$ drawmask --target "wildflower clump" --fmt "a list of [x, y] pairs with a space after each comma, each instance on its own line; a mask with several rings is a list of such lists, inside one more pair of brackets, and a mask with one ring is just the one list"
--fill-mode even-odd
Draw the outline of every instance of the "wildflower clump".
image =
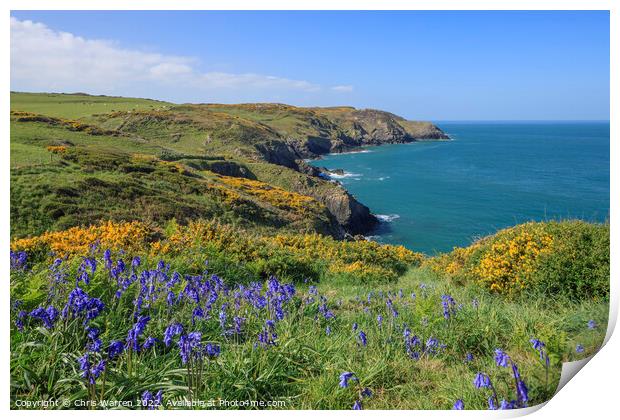
[[139, 250], [147, 244], [149, 238], [154, 233], [151, 227], [146, 224], [138, 222], [120, 223], [109, 222], [84, 228], [76, 227], [64, 231], [54, 232], [48, 232], [36, 237], [15, 240], [11, 244], [12, 249], [26, 252], [30, 254], [46, 254], [50, 252], [59, 257], [87, 254], [94, 244], [107, 248], [118, 250]]
[[493, 243], [490, 248], [484, 255], [477, 266], [473, 271], [473, 275], [477, 277], [479, 282], [492, 291], [508, 294], [514, 293], [518, 290], [524, 289], [532, 280], [533, 274], [541, 257], [550, 252], [553, 241], [552, 237], [540, 229], [533, 229], [529, 231], [521, 231]]
[[424, 265], [440, 275], [444, 275], [456, 283], [476, 283], [493, 292], [513, 297], [524, 290], [536, 290], [549, 295], [562, 294], [576, 300], [594, 297], [601, 299], [609, 299], [609, 224], [591, 224], [578, 221], [528, 223], [503, 230], [494, 235], [484, 238], [465, 248], [456, 248], [451, 252], [434, 257], [425, 261]]

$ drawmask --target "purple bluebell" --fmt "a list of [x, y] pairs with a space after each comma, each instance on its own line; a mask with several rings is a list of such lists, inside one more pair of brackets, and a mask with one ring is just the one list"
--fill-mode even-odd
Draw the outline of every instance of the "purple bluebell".
[[363, 410], [361, 401], [357, 400], [356, 400], [352, 408], [354, 410]]
[[214, 358], [219, 356], [221, 352], [221, 347], [217, 344], [211, 343], [207, 343], [204, 348], [204, 352], [207, 357]]
[[511, 401], [512, 402], [509, 402], [504, 399], [503, 398], [500, 402], [500, 410], [514, 409], [515, 407], [515, 403]]
[[528, 389], [525, 384], [522, 380], [518, 380], [517, 385], [518, 394], [520, 401], [521, 401], [525, 403], [529, 400], [528, 391]]
[[364, 331], [360, 330], [358, 337], [359, 337], [359, 340], [362, 346], [367, 346], [367, 337]]
[[589, 320], [587, 324], [588, 328], [589, 329], [593, 330], [594, 329], [597, 327], [597, 323], [593, 320]]
[[23, 331], [24, 325], [24, 320], [27, 315], [27, 312], [23, 310], [21, 310], [18, 314], [15, 320], [15, 324], [17, 328], [20, 332]]
[[577, 344], [576, 347], [576, 352], [578, 353], [582, 353], [584, 352], [584, 348], [583, 345], [579, 344]]
[[141, 258], [139, 256], [135, 256], [132, 260], [131, 264], [133, 268], [138, 267], [139, 267], [141, 263]]
[[126, 347], [131, 348], [136, 352], [140, 350], [139, 338], [142, 334], [150, 318], [149, 316], [139, 316], [136, 322], [128, 332], [126, 342]]
[[200, 347], [201, 333], [199, 332], [192, 332], [187, 335], [182, 335], [179, 340], [178, 343], [181, 358], [183, 365], [187, 364], [191, 357], [200, 357], [202, 353], [194, 351]]
[[143, 342], [142, 349], [147, 350], [151, 348], [159, 341], [157, 338], [150, 336]]
[[123, 342], [121, 341], [112, 341], [108, 347], [108, 358], [112, 360], [124, 352], [125, 346]]
[[242, 333], [243, 326], [247, 318], [236, 316], [233, 319], [233, 323], [234, 333], [238, 335]]
[[25, 270], [27, 263], [27, 253], [23, 251], [10, 251], [10, 270]]
[[473, 382], [475, 387], [478, 388], [490, 388], [491, 384], [489, 376], [484, 373], [480, 372], [478, 372], [475, 377]]
[[443, 315], [445, 319], [449, 319], [454, 315], [455, 315], [457, 310], [456, 307], [456, 302], [452, 296], [447, 294], [441, 296], [443, 311]]
[[355, 375], [353, 372], [345, 372], [340, 375], [339, 380], [340, 378], [339, 386], [342, 388], [347, 388], [350, 380], [356, 380]]
[[150, 391], [144, 391], [141, 396], [141, 400], [142, 406], [150, 410], [154, 410], [158, 407], [161, 406], [162, 402], [163, 391], [159, 390], [156, 394], [152, 394]]
[[499, 349], [495, 349], [495, 357], [494, 357], [496, 365], [502, 367], [508, 367], [509, 357], [503, 350], [498, 348]]
[[170, 346], [174, 337], [184, 332], [183, 326], [179, 323], [173, 323], [167, 327], [164, 333], [164, 340], [163, 340], [166, 347]]
[[452, 408], [454, 410], [464, 410], [464, 403], [462, 399], [457, 399]]

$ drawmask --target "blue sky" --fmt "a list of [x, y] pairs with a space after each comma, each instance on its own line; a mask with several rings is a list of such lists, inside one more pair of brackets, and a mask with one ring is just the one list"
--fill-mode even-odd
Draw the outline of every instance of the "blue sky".
[[609, 13], [604, 11], [552, 12], [478, 12], [474, 11], [432, 12], [223, 12], [205, 11], [171, 12], [124, 11], [118, 12], [15, 11], [11, 13], [11, 90], [83, 92], [146, 97], [182, 102], [281, 102], [305, 106], [349, 105], [387, 110], [413, 119], [444, 120], [609, 120]]

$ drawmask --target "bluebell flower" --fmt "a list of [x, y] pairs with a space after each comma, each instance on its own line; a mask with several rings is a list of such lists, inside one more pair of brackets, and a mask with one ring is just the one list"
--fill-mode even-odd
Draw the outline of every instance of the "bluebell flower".
[[544, 361], [547, 367], [550, 365], [550, 361], [548, 356], [545, 350], [545, 343], [533, 337], [530, 341], [531, 344], [534, 349], [539, 351], [539, 356], [541, 361]]
[[182, 334], [184, 330], [182, 325], [179, 323], [173, 323], [167, 327], [164, 333], [164, 343], [166, 347], [170, 346], [172, 342], [172, 339], [177, 335]]
[[365, 387], [360, 393], [361, 396], [363, 397], [370, 398], [372, 395], [372, 391], [367, 387]]
[[96, 379], [101, 375], [105, 369], [106, 365], [106, 361], [105, 360], [101, 360], [92, 368], [91, 372], [90, 379], [91, 384], [94, 384]]
[[443, 315], [445, 319], [450, 319], [455, 313], [456, 315], [456, 302], [453, 298], [452, 296], [446, 294], [441, 296], [442, 302], [443, 311]]
[[464, 410], [464, 404], [462, 399], [457, 399], [452, 408], [454, 410]]
[[201, 336], [201, 332], [193, 332], [186, 335], [182, 335], [179, 340], [178, 344], [181, 358], [183, 365], [187, 364], [191, 357], [201, 358], [201, 351], [195, 352], [194, 350], [199, 348], [200, 344]]
[[226, 304], [224, 304], [221, 309], [219, 313], [219, 317], [220, 327], [225, 330], [227, 317], [226, 308]]
[[84, 317], [84, 324], [95, 318], [104, 310], [105, 306], [101, 300], [97, 298], [92, 298], [78, 286], [70, 292], [67, 303], [64, 308], [62, 314], [65, 319], [71, 316], [76, 317]]
[[112, 341], [108, 347], [108, 358], [112, 360], [122, 353], [124, 351], [125, 347], [124, 343], [121, 341]]
[[514, 401], [509, 402], [504, 399], [503, 398], [500, 402], [500, 410], [504, 410], [517, 408], [516, 407], [516, 405]]
[[582, 353], [584, 352], [584, 348], [581, 344], [577, 344], [576, 347], [576, 352], [578, 353]]
[[24, 324], [24, 320], [27, 315], [27, 312], [23, 310], [21, 310], [18, 314], [15, 320], [15, 324], [17, 328], [20, 332], [23, 331]]
[[497, 410], [498, 408], [496, 404], [495, 403], [495, 398], [494, 396], [490, 396], [488, 399], [489, 410]]
[[328, 337], [331, 333], [331, 329], [329, 325], [326, 328], [326, 335], [328, 335]]
[[360, 330], [359, 335], [359, 340], [363, 347], [367, 345], [367, 337], [365, 333], [363, 333], [365, 332]]
[[352, 326], [352, 330], [355, 331], [358, 329], [358, 325], [355, 321]]
[[595, 321], [591, 319], [592, 320], [589, 320], [587, 324], [588, 328], [592, 330], [596, 328], [597, 326], [596, 322]]
[[491, 384], [489, 376], [484, 373], [480, 372], [478, 372], [475, 377], [473, 382], [475, 387], [478, 388], [490, 388]]
[[81, 370], [82, 371], [81, 375], [84, 379], [88, 376], [90, 368], [89, 356], [87, 352], [84, 355], [77, 359], [80, 371]]
[[132, 264], [131, 262], [132, 267], [136, 267], [140, 266], [141, 262], [141, 258], [139, 256], [135, 256], [132, 260]]
[[355, 375], [353, 372], [345, 372], [341, 374], [339, 378], [340, 378], [339, 386], [342, 388], [347, 388], [350, 380], [356, 380]]
[[204, 348], [204, 351], [207, 356], [211, 358], [214, 358], [219, 356], [221, 352], [221, 349], [219, 345], [211, 343], [207, 343]]
[[497, 366], [504, 367], [508, 367], [509, 357], [503, 350], [498, 348], [499, 349], [495, 349], [495, 361]]
[[110, 249], [106, 249], [103, 254], [105, 266], [109, 271], [112, 267], [112, 263], [113, 264], [111, 257], [111, 253]]
[[157, 338], [150, 336], [145, 340], [145, 341], [142, 346], [142, 349], [147, 350], [151, 348], [159, 341]]
[[266, 320], [265, 325], [261, 331], [258, 336], [258, 343], [264, 347], [275, 346], [276, 344], [277, 335], [275, 331], [275, 322], [272, 320]]
[[475, 359], [474, 358], [473, 354], [468, 352], [469, 353], [467, 353], [465, 358], [466, 362], [471, 362]]
[[87, 347], [88, 349], [89, 350], [93, 352], [100, 352], [102, 347], [102, 340], [100, 338], [96, 338], [90, 342]]
[[25, 270], [27, 263], [27, 253], [23, 251], [19, 251], [15, 252], [10, 250], [10, 270]]
[[77, 359], [82, 378], [88, 379], [90, 384], [95, 384], [96, 380], [101, 374], [105, 369], [106, 364], [104, 359], [100, 361], [93, 366], [90, 362], [88, 353], [85, 353], [84, 355]]
[[378, 316], [377, 314], [377, 322], [380, 329], [382, 327], [383, 317], [383, 316], [379, 314]]
[[54, 327], [54, 323], [58, 315], [58, 312], [55, 307], [51, 306], [46, 309], [42, 307], [37, 308], [30, 312], [29, 315], [31, 318], [38, 319], [42, 322], [47, 329], [51, 329]]
[[146, 325], [151, 318], [148, 316], [139, 316], [136, 322], [132, 328], [128, 332], [126, 343], [126, 347], [131, 348], [136, 352], [140, 350], [139, 339], [140, 335], [141, 335], [146, 327]]
[[356, 400], [352, 408], [354, 410], [362, 410], [362, 405], [361, 401], [357, 400]]
[[153, 394], [149, 391], [144, 391], [141, 397], [141, 402], [143, 407], [147, 407], [148, 410], [153, 410], [160, 406], [162, 403], [163, 390], [159, 390], [156, 394]]
[[235, 334], [241, 334], [243, 326], [247, 318], [236, 316], [233, 319], [233, 326]]
[[523, 403], [527, 402], [529, 398], [528, 393], [528, 389], [525, 384], [522, 380], [517, 381], [517, 386], [519, 398]]
[[166, 299], [168, 307], [174, 305], [175, 297], [175, 295], [173, 291], [169, 291], [167, 295], [167, 299]]

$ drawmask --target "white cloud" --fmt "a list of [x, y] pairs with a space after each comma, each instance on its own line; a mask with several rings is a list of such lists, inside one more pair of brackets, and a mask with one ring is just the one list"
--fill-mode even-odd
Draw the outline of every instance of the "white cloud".
[[330, 88], [334, 91], [341, 92], [352, 92], [354, 88], [350, 85], [337, 85]]
[[[88, 39], [69, 33], [54, 30], [43, 24], [11, 17], [11, 89], [19, 90], [62, 91], [68, 92], [81, 91], [110, 94], [124, 93], [136, 83], [155, 88], [163, 86], [207, 91], [214, 90], [239, 90], [250, 89], [258, 91], [270, 89], [278, 91], [307, 93], [322, 91], [322, 86], [307, 81], [250, 73], [237, 74], [220, 72], [202, 72], [197, 69], [197, 60], [191, 57], [167, 55], [123, 48], [113, 41]], [[330, 90], [344, 92], [353, 90], [351, 86], [335, 86]]]

